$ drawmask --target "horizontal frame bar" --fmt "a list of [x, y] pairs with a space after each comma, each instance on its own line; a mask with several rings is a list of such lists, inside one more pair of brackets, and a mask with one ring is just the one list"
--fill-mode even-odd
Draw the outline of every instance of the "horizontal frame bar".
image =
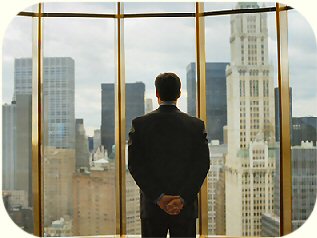
[[[170, 17], [174, 18], [183, 17], [195, 17], [195, 13], [146, 13], [126, 14], [122, 14], [119, 16], [116, 14], [106, 14], [84, 13], [57, 13], [51, 12], [53, 13], [42, 13], [40, 17], [51, 17], [55, 18], [60, 17], [67, 17], [74, 18], [72, 17], [85, 18], [119, 18], [117, 17], [124, 18], [153, 18]], [[266, 8], [244, 9], [237, 9], [225, 10], [206, 12], [202, 13], [202, 16], [216, 16], [225, 15], [240, 14], [253, 13], [272, 12], [276, 12], [276, 7], [270, 7]], [[38, 13], [28, 12], [20, 12], [17, 16], [38, 17], [39, 15]], [[285, 10], [291, 10], [294, 8], [287, 6]]]

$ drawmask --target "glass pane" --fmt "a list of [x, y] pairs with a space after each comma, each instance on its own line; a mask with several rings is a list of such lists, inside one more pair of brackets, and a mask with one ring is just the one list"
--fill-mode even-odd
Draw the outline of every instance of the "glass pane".
[[[126, 19], [124, 23], [125, 35], [125, 39], [124, 43], [125, 47], [126, 91], [126, 127], [127, 137], [130, 130], [132, 119], [150, 112], [158, 108], [154, 82], [157, 75], [164, 72], [175, 72], [180, 78], [182, 82], [181, 96], [177, 104], [178, 108], [183, 112], [187, 112], [187, 101], [189, 90], [187, 83], [190, 76], [195, 81], [196, 74], [188, 76], [187, 68], [191, 67], [195, 61], [195, 22], [194, 18], [159, 18], [153, 19], [145, 18], [139, 19]], [[127, 172], [126, 179], [127, 193], [126, 191], [127, 211], [127, 235], [137, 235], [141, 233], [140, 216], [140, 198], [139, 189], [129, 172]], [[178, 4], [178, 11], [195, 11], [193, 2], [191, 4], [192, 8], [187, 8], [186, 4]], [[133, 10], [131, 4], [125, 4], [125, 13]], [[137, 11], [144, 12], [149, 11], [146, 4]], [[165, 9], [166, 3], [156, 5], [160, 8]], [[195, 85], [190, 86], [195, 87]]]
[[32, 58], [32, 18], [24, 17], [15, 17], [8, 26], [3, 39], [2, 72], [2, 102], [3, 100], [2, 109], [2, 194], [5, 206], [9, 216], [15, 223], [19, 227], [29, 233], [33, 234], [33, 210], [32, 187], [32, 97], [32, 85], [27, 84], [27, 79], [32, 77], [32, 62], [24, 62], [24, 58]]
[[190, 13], [194, 13], [195, 11], [195, 3], [191, 2], [164, 2], [166, 3], [158, 2], [125, 2], [124, 5], [125, 6], [124, 13], [128, 13], [126, 14], [133, 13], [168, 13], [177, 12]]
[[205, 3], [205, 12], [218, 11], [224, 10], [239, 9], [248, 9], [272, 7], [275, 7], [276, 2], [240, 2], [238, 6], [237, 3], [238, 2], [212, 2], [214, 3], [209, 2], [207, 3]]
[[110, 14], [114, 14], [116, 10], [116, 3], [112, 2], [76, 2], [78, 3], [72, 2], [45, 2], [44, 5], [44, 12], [49, 12], [70, 13], [83, 13]]
[[111, 149], [114, 143], [109, 144], [105, 143], [105, 137], [115, 138], [113, 129], [108, 131], [109, 125], [114, 128], [114, 94], [105, 91], [105, 85], [114, 84], [115, 76], [114, 49], [114, 21], [109, 19], [48, 18], [44, 22], [44, 96], [43, 100], [44, 108], [44, 116], [43, 120], [44, 128], [44, 231], [46, 236], [80, 236], [111, 235], [115, 234], [115, 162]]
[[[209, 235], [250, 236], [261, 236], [266, 234], [265, 224], [262, 224], [263, 217], [274, 213], [274, 194], [275, 164], [279, 157], [275, 135], [277, 114], [275, 115], [276, 101], [274, 95], [274, 91], [277, 86], [276, 59], [276, 42], [275, 13], [256, 13], [254, 14], [240, 14], [206, 17], [206, 49], [207, 128], [209, 140], [211, 164], [208, 176], [208, 229]], [[244, 3], [235, 3], [233, 9], [242, 8]], [[205, 10], [214, 8], [214, 4], [207, 2]], [[251, 3], [253, 8], [261, 7], [261, 3]]]
[[317, 135], [317, 85], [316, 81], [317, 67], [317, 57], [316, 38], [310, 24], [300, 13], [295, 10], [291, 10], [288, 15], [289, 43], [289, 57], [291, 97], [291, 121], [292, 165], [292, 227], [295, 230], [304, 224], [313, 210], [316, 201], [317, 163], [317, 151], [316, 147]]

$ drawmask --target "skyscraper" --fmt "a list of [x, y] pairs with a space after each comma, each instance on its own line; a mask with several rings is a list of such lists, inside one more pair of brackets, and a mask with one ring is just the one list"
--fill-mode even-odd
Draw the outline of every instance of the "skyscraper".
[[81, 167], [89, 167], [89, 155], [88, 140], [85, 131], [84, 124], [84, 120], [82, 119], [76, 119], [75, 130], [76, 138], [75, 153], [76, 165], [76, 169], [78, 169]]
[[12, 104], [6, 104], [2, 105], [2, 163], [2, 190], [14, 190], [15, 178], [15, 173], [16, 151], [16, 121], [15, 123], [16, 117], [16, 105], [13, 101]]
[[[110, 154], [112, 150], [112, 146], [114, 145], [115, 131], [115, 114], [114, 110], [115, 106], [114, 88], [114, 84], [101, 84], [102, 94], [102, 100], [101, 104], [102, 108], [101, 123], [101, 144], [108, 150], [108, 154]], [[137, 82], [135, 83], [127, 83], [126, 86], [126, 136], [128, 136], [128, 133], [131, 127], [131, 120], [138, 116], [144, 115], [145, 106], [144, 105], [145, 84], [142, 82]]]
[[[226, 181], [225, 187], [226, 203], [226, 233], [230, 236], [259, 236], [261, 231], [261, 214], [273, 210], [273, 177], [275, 169], [275, 150], [273, 146], [275, 142], [274, 88], [273, 81], [273, 67], [269, 64], [268, 53], [268, 40], [267, 17], [266, 13], [256, 14], [247, 14], [231, 15], [231, 34], [230, 38], [231, 54], [231, 61], [230, 66], [226, 68], [227, 82], [228, 146], [225, 175]], [[236, 8], [259, 8], [258, 3], [238, 3]]]
[[[227, 123], [227, 118], [226, 83], [226, 66], [230, 63], [222, 62], [206, 62], [206, 89], [207, 111], [207, 124], [208, 140], [219, 140], [221, 144], [224, 143], [223, 132], [223, 128]], [[186, 67], [187, 75], [187, 113], [193, 116], [196, 116], [196, 70], [195, 63], [191, 63]]]
[[16, 150], [15, 173], [15, 190], [24, 190], [27, 194], [28, 205], [33, 207], [32, 190], [32, 96], [28, 94], [17, 94], [16, 97]]
[[[44, 121], [47, 122], [48, 136], [46, 145], [61, 148], [74, 148], [75, 144], [75, 128], [74, 121], [75, 123], [74, 92], [74, 60], [69, 57], [49, 57], [44, 58], [43, 67], [43, 85], [44, 89], [43, 96], [43, 100], [46, 106], [44, 109]], [[32, 95], [32, 58], [20, 58], [15, 60], [14, 67], [15, 71], [14, 78], [14, 97], [20, 94], [25, 94]]]

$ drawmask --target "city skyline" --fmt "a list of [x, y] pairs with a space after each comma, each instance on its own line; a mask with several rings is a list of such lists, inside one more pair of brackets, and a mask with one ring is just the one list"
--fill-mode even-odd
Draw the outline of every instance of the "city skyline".
[[[69, 19], [62, 21], [57, 19], [45, 21], [46, 32], [44, 36], [44, 56], [69, 56], [74, 58], [77, 66], [75, 70], [76, 80], [76, 118], [86, 118], [86, 129], [89, 136], [93, 136], [93, 130], [99, 127], [101, 123], [98, 114], [101, 96], [97, 93], [100, 89], [98, 83], [113, 83], [115, 79], [114, 66], [114, 46], [113, 37], [106, 37], [110, 34], [114, 36], [113, 22], [106, 20], [102, 22], [95, 20], [90, 21]], [[314, 73], [317, 69], [316, 62], [316, 45], [309, 23], [298, 13], [293, 10], [289, 13], [290, 32], [289, 37], [289, 48], [291, 80], [291, 85], [294, 89], [293, 96], [294, 106], [294, 116], [317, 116], [317, 112], [312, 106], [317, 100], [317, 86], [314, 82]], [[12, 99], [13, 89], [9, 82], [13, 79], [12, 69], [14, 58], [31, 57], [31, 21], [19, 17], [13, 20], [4, 36], [3, 67], [3, 101], [9, 103]], [[230, 23], [228, 17], [212, 18], [206, 17], [206, 40], [207, 62], [230, 62], [229, 44], [229, 40]], [[162, 58], [158, 58], [155, 62], [159, 63], [164, 70], [174, 69], [180, 75], [183, 82], [183, 92], [179, 104], [180, 109], [186, 112], [187, 105], [186, 92], [186, 65], [195, 60], [195, 55], [177, 50], [175, 55], [168, 54], [172, 59], [165, 63]], [[144, 69], [142, 75], [136, 72], [141, 69], [134, 62], [128, 61], [126, 76], [127, 82], [146, 81], [146, 98], [152, 98], [155, 109], [157, 105], [154, 90], [154, 78], [160, 71]], [[84, 46], [88, 35], [100, 32], [99, 39], [94, 40], [93, 52], [100, 52], [100, 55], [93, 55], [82, 47], [68, 48], [63, 39], [53, 35], [53, 29], [59, 25], [59, 35], [63, 35], [76, 45]], [[276, 60], [276, 42], [274, 18], [273, 14], [268, 14], [269, 26], [269, 48], [270, 60]], [[128, 37], [127, 46], [134, 47], [147, 44], [144, 40]], [[233, 3], [219, 4], [206, 4], [206, 11], [212, 7], [229, 9], [234, 7]], [[70, 25], [81, 25], [82, 32], [68, 33]], [[182, 20], [177, 23], [179, 33], [191, 23]], [[94, 104], [89, 111], [80, 106], [87, 100], [93, 100]], [[153, 46], [152, 55], [161, 55], [160, 42]], [[188, 3], [183, 7], [176, 5], [173, 9], [180, 9], [180, 11], [190, 11], [192, 5]], [[188, 59], [185, 64], [179, 65], [178, 57]], [[142, 49], [138, 48], [138, 54], [142, 57], [148, 56]], [[126, 20], [127, 32], [134, 20]], [[163, 10], [170, 9], [162, 4], [154, 5]], [[78, 9], [84, 10], [87, 5], [78, 3]], [[20, 45], [14, 49], [8, 49], [5, 45]], [[133, 49], [126, 48], [126, 53], [134, 55]], [[215, 38], [212, 33], [216, 31], [222, 36]], [[172, 43], [175, 37], [171, 37], [171, 47], [176, 46], [177, 42]], [[182, 47], [193, 48], [188, 43], [184, 42]], [[157, 33], [152, 31], [152, 38], [158, 38]], [[309, 82], [305, 85], [301, 83], [303, 78]], [[153, 22], [154, 29], [158, 27], [158, 22]], [[138, 46], [129, 42], [139, 41]], [[276, 67], [274, 67], [274, 76], [276, 82]], [[104, 63], [93, 64], [89, 62], [104, 62]], [[113, 10], [108, 5], [105, 9]], [[133, 11], [133, 4], [130, 4], [132, 10], [126, 12]], [[102, 30], [107, 28], [105, 35]], [[59, 9], [66, 4], [60, 4]], [[57, 42], [61, 47], [56, 47]], [[88, 87], [87, 83], [93, 83]], [[24, 40], [20, 40], [21, 35]], [[94, 75], [93, 80], [90, 75]]]

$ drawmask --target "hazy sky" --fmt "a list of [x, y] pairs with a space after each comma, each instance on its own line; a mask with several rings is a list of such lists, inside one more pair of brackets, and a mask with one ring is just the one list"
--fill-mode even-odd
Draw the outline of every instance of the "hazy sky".
[[[84, 118], [85, 127], [89, 134], [100, 127], [101, 111], [101, 83], [113, 83], [115, 79], [115, 25], [114, 19], [50, 18], [44, 20], [44, 57], [72, 57], [75, 61], [75, 104], [76, 118]], [[152, 97], [155, 103], [154, 86], [154, 79], [159, 72], [170, 71], [176, 72], [181, 78], [183, 83], [183, 93], [179, 105], [182, 110], [186, 112], [186, 66], [195, 60], [195, 25], [194, 18], [147, 18], [143, 19], [126, 19], [124, 24], [126, 75], [126, 82], [143, 81], [146, 85], [146, 97]], [[316, 106], [317, 102], [317, 59], [316, 40], [309, 24], [300, 14], [293, 10], [289, 12], [289, 50], [291, 87], [293, 87], [293, 116], [317, 116]], [[10, 103], [13, 94], [14, 58], [31, 57], [32, 53], [32, 20], [28, 17], [16, 17], [9, 25], [3, 39], [3, 92], [3, 103]], [[208, 62], [230, 62], [230, 16], [206, 17], [206, 57]], [[50, 3], [44, 4], [46, 12], [81, 12], [114, 13], [116, 6], [112, 3]], [[194, 3], [125, 3], [125, 13], [160, 12], [194, 12]], [[268, 13], [269, 43], [269, 54], [276, 73], [277, 67], [275, 13]], [[234, 8], [235, 3], [206, 3], [206, 11]], [[154, 108], [158, 105], [154, 104]]]

